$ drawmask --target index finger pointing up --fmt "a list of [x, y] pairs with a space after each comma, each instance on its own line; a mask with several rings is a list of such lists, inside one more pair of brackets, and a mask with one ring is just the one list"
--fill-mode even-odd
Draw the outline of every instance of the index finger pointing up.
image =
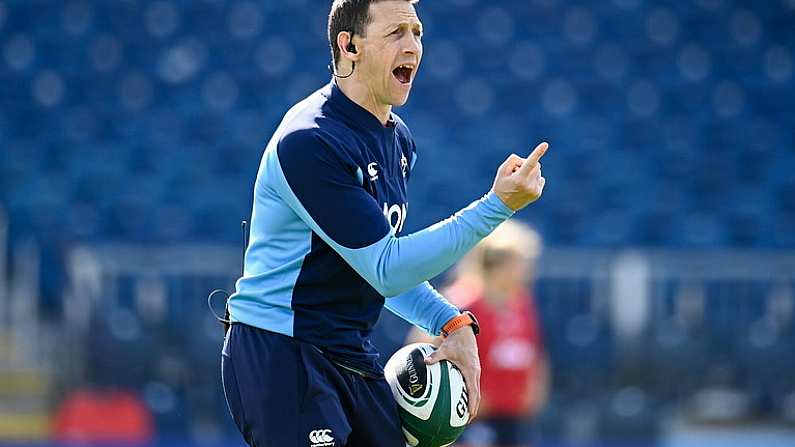
[[537, 164], [540, 159], [545, 153], [550, 145], [546, 142], [542, 142], [537, 146], [522, 165], [519, 170], [522, 174], [526, 174], [530, 172]]

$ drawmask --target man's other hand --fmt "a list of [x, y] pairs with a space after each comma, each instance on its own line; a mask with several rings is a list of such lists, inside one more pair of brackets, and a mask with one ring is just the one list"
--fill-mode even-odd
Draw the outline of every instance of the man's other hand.
[[481, 398], [480, 385], [481, 368], [475, 336], [471, 327], [467, 326], [452, 332], [448, 337], [443, 340], [438, 349], [425, 359], [426, 364], [433, 364], [443, 360], [448, 360], [458, 367], [465, 381], [469, 397], [470, 423], [477, 414]]

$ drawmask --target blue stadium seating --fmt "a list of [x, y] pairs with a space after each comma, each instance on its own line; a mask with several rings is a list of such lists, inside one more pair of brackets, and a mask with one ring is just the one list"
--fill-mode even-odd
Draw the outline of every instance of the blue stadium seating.
[[[542, 204], [523, 216], [543, 230], [550, 244], [682, 246], [795, 247], [791, 226], [795, 208], [792, 174], [795, 85], [791, 2], [737, 3], [684, 3], [514, 1], [494, 3], [437, 0], [418, 7], [427, 29], [426, 59], [409, 104], [400, 111], [416, 135], [422, 157], [412, 187], [412, 229], [434, 222], [489, 188], [495, 165], [511, 152], [522, 153], [543, 138], [553, 143], [544, 168], [550, 184]], [[141, 241], [236, 240], [238, 220], [249, 213], [252, 183], [263, 146], [286, 108], [327, 81], [324, 19], [328, 1], [293, 2], [144, 1], [115, 4], [77, 2], [39, 9], [40, 2], [4, 2], [0, 72], [4, 108], [0, 125], [4, 139], [1, 205], [10, 210], [13, 235], [33, 229], [39, 237], [90, 240], [136, 239]], [[173, 229], [171, 217], [185, 223], [185, 230]], [[50, 214], [73, 217], [65, 226]], [[455, 156], [457, 171], [446, 167]]]
[[[523, 155], [542, 139], [552, 143], [543, 165], [548, 184], [543, 199], [518, 216], [538, 228], [549, 246], [717, 248], [722, 247], [794, 249], [795, 237], [795, 1], [681, 1], [425, 0], [417, 6], [426, 29], [425, 58], [408, 105], [398, 111], [413, 131], [420, 158], [410, 186], [411, 215], [407, 229], [418, 229], [445, 217], [490, 189], [496, 167], [512, 151]], [[262, 150], [285, 110], [329, 80], [325, 23], [329, 0], [148, 0], [111, 2], [22, 0], [0, 0], [0, 208], [8, 210], [12, 242], [33, 235], [55, 258], [65, 242], [119, 241], [170, 243], [205, 241], [239, 243], [239, 221], [250, 214], [253, 184]], [[659, 399], [682, 397], [711, 379], [708, 373], [734, 361], [730, 379], [763, 403], [793, 390], [791, 379], [770, 371], [793, 371], [794, 332], [769, 323], [770, 284], [741, 286], [727, 303], [720, 291], [706, 288], [704, 301], [710, 312], [687, 321], [676, 313], [682, 299], [675, 284], [663, 284], [649, 340]], [[213, 367], [218, 351], [203, 306], [172, 301], [155, 336], [130, 300], [113, 314], [130, 330], [120, 338], [111, 321], [96, 321], [89, 368], [94, 383], [118, 383], [119, 372], [147, 398], [164, 432], [188, 432], [186, 414], [211, 407], [223, 411], [216, 382], [189, 385], [174, 371]], [[539, 307], [552, 360], [562, 385], [576, 391], [587, 367], [591, 382], [610, 387], [616, 346], [605, 310], [593, 308], [591, 291], [584, 288], [576, 300], [558, 301], [552, 281], [538, 285]], [[147, 354], [152, 347], [176, 352], [170, 365], [154, 364]], [[168, 295], [200, 297], [215, 284], [196, 284]], [[55, 273], [44, 278], [43, 295], [61, 292]], [[132, 285], [120, 286], [120, 296], [132, 300]], [[381, 324], [399, 327], [404, 324], [388, 316]], [[383, 339], [383, 346], [397, 347], [403, 340]], [[130, 353], [113, 365], [116, 349]]]

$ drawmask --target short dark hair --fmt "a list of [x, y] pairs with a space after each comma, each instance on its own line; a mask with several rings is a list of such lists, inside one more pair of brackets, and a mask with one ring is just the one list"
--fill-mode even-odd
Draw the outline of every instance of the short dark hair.
[[[335, 65], [339, 62], [340, 53], [340, 49], [337, 43], [337, 37], [339, 33], [345, 31], [351, 33], [351, 36], [355, 35], [364, 36], [366, 27], [372, 20], [369, 13], [369, 5], [388, 0], [334, 0], [331, 7], [328, 20], [328, 39], [331, 51], [333, 61]], [[420, 0], [404, 0], [414, 4]]]

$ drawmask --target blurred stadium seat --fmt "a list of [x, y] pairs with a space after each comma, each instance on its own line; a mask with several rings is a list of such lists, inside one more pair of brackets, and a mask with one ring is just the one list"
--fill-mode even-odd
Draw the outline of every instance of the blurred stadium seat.
[[[488, 187], [493, 173], [488, 168], [512, 151], [520, 152], [542, 138], [553, 142], [548, 168], [555, 181], [531, 220], [541, 228], [561, 228], [545, 235], [551, 244], [617, 245], [795, 247], [786, 225], [775, 225], [795, 214], [792, 178], [795, 86], [791, 5], [784, 1], [753, 5], [664, 2], [656, 5], [574, 2], [518, 1], [491, 3], [440, 1], [424, 3], [419, 10], [427, 23], [426, 62], [408, 106], [400, 111], [416, 133], [423, 160], [412, 186], [414, 228], [431, 222]], [[249, 212], [250, 186], [264, 144], [284, 109], [328, 80], [322, 14], [310, 19], [295, 3], [143, 1], [115, 5], [76, 1], [39, 11], [36, 2], [5, 2], [2, 45], [5, 113], [1, 122], [4, 140], [2, 203], [10, 208], [15, 234], [31, 230], [72, 240], [127, 239], [153, 242], [237, 238], [235, 221]], [[448, 188], [457, 181], [450, 175], [434, 181], [435, 162], [454, 154], [466, 154], [468, 187]], [[191, 229], [175, 230], [167, 217], [144, 223], [134, 215], [178, 216]], [[65, 227], [45, 214], [53, 210], [75, 220]], [[428, 111], [445, 110], [445, 120], [428, 119]], [[748, 187], [754, 195], [771, 199], [749, 201]], [[27, 227], [24, 220], [39, 221], [40, 227]], [[441, 193], [445, 207], [432, 205]], [[478, 10], [476, 23], [465, 20]]]
[[[522, 155], [541, 139], [552, 143], [543, 168], [549, 184], [542, 200], [520, 216], [539, 229], [548, 246], [615, 249], [628, 246], [690, 250], [733, 248], [782, 251], [795, 247], [795, 1], [742, 2], [729, 0], [668, 1], [424, 0], [418, 9], [425, 26], [425, 58], [408, 105], [398, 110], [416, 137], [420, 161], [412, 178], [409, 229], [418, 229], [449, 215], [490, 188], [496, 167], [511, 151]], [[70, 247], [119, 242], [168, 247], [206, 242], [238, 244], [239, 222], [250, 214], [253, 182], [265, 143], [288, 107], [329, 81], [325, 23], [329, 0], [255, 1], [248, 0], [0, 1], [0, 210], [8, 211], [8, 249], [34, 238], [42, 249], [41, 304], [45, 314], [59, 319], [68, 278]], [[757, 278], [687, 278], [687, 273], [651, 278], [650, 320], [640, 342], [654, 356], [623, 359], [599, 273], [542, 276], [536, 292], [557, 384], [549, 417], [541, 421], [551, 430], [591, 430], [613, 433], [634, 425], [648, 429], [661, 406], [709, 386], [731, 386], [749, 394], [755, 415], [795, 419], [795, 326], [792, 267], [786, 276]], [[206, 291], [227, 283], [238, 268], [236, 247], [222, 268], [186, 277], [153, 275], [144, 268], [114, 277], [110, 298], [90, 310], [91, 336], [85, 339], [83, 380], [91, 384], [124, 386], [140, 394], [155, 417], [158, 433], [211, 433], [207, 419], [226, 412], [215, 373], [220, 330], [204, 308]], [[611, 410], [602, 414], [581, 402], [587, 397]], [[381, 334], [383, 346], [396, 348], [401, 339]], [[216, 262], [213, 251], [185, 263]], [[9, 339], [0, 330], [0, 360]], [[184, 259], [152, 264], [170, 267]], [[387, 316], [382, 324], [401, 327]]]

